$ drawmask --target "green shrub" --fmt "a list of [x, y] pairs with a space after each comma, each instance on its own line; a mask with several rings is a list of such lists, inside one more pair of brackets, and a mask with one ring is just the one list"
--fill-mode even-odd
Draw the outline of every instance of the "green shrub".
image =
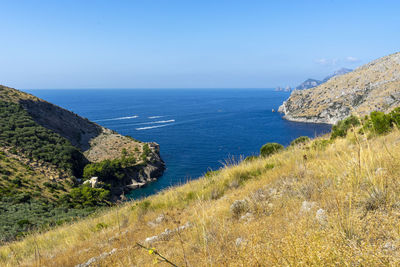
[[371, 130], [375, 133], [379, 135], [380, 134], [388, 133], [391, 129], [392, 123], [392, 118], [390, 114], [386, 114], [382, 112], [375, 111], [370, 113], [370, 122], [369, 126], [373, 128]]
[[60, 199], [60, 203], [67, 205], [71, 207], [79, 208], [88, 207], [93, 207], [98, 206], [107, 205], [110, 197], [110, 191], [100, 188], [94, 188], [87, 186], [80, 186], [72, 189], [70, 193], [63, 195]]
[[284, 148], [281, 144], [275, 143], [268, 143], [264, 145], [263, 145], [260, 151], [260, 155], [264, 157], [267, 157], [278, 152], [283, 150]]
[[358, 126], [361, 124], [360, 120], [355, 116], [352, 115], [352, 116], [340, 121], [335, 125], [332, 128], [331, 135], [331, 139], [334, 139], [338, 137], [344, 137], [346, 136], [349, 129], [353, 127]]
[[109, 226], [105, 223], [101, 223], [103, 222], [99, 223], [95, 226], [95, 231], [99, 231], [103, 229], [105, 229]]
[[398, 126], [400, 126], [400, 107], [399, 107], [395, 109], [391, 112], [390, 111], [390, 115], [392, 119], [392, 123]]
[[290, 143], [290, 146], [293, 146], [301, 144], [305, 144], [309, 142], [310, 140], [310, 138], [306, 136], [301, 136], [297, 138]]

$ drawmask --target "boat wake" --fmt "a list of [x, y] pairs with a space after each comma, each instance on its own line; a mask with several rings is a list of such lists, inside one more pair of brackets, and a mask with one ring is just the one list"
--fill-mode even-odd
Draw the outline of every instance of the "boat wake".
[[171, 122], [170, 124], [166, 124], [153, 126], [144, 127], [136, 128], [136, 130], [147, 130], [155, 128], [159, 128], [172, 125]]
[[132, 116], [128, 116], [115, 118], [107, 119], [100, 120], [96, 120], [96, 122], [107, 121], [121, 120], [134, 119], [139, 117], [138, 115], [134, 115]]

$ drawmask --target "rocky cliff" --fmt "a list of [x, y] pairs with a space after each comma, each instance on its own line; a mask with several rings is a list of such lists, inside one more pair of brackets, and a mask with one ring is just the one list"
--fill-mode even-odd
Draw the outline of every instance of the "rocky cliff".
[[360, 67], [352, 72], [331, 78], [325, 83], [311, 89], [293, 91], [289, 99], [280, 106], [279, 111], [284, 113], [284, 118], [292, 121], [322, 123], [334, 124], [352, 114], [361, 116], [369, 114], [372, 111], [379, 111], [388, 112], [400, 105], [400, 52], [381, 58]]

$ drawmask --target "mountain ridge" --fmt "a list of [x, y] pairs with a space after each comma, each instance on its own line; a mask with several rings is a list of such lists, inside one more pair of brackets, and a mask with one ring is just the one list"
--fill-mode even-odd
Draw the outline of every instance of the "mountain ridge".
[[295, 90], [300, 90], [309, 89], [317, 86], [322, 84], [326, 82], [333, 77], [343, 75], [352, 71], [354, 70], [346, 68], [342, 68], [327, 76], [323, 79], [322, 80], [318, 80], [310, 78], [305, 81], [296, 87], [295, 86]]
[[284, 113], [284, 118], [292, 121], [335, 124], [337, 122], [353, 114], [361, 116], [367, 115], [372, 111], [379, 111], [388, 112], [400, 105], [400, 53], [399, 52], [377, 59], [364, 65], [349, 73], [331, 78], [325, 83], [311, 89], [293, 91], [289, 98], [280, 106], [279, 111]]

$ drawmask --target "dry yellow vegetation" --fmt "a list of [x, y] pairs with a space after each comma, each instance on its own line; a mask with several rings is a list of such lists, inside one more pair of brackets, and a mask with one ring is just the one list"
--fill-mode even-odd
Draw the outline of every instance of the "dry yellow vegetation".
[[[12, 243], [0, 248], [0, 266], [72, 266], [92, 262], [92, 266], [152, 266], [161, 260], [159, 254], [178, 266], [384, 266], [398, 266], [400, 262], [400, 133], [397, 129], [387, 135], [370, 139], [351, 133], [345, 138], [336, 140], [331, 144], [322, 141], [323, 137], [305, 145], [293, 147], [267, 158], [261, 158], [237, 164], [233, 162], [221, 170], [181, 186], [168, 189], [146, 199], [123, 204], [73, 224], [60, 227], [45, 233], [32, 234], [19, 242]], [[153, 242], [145, 242], [146, 238], [153, 236]], [[171, 266], [165, 262], [160, 262], [158, 266]], [[138, 242], [151, 250], [139, 247]]]

